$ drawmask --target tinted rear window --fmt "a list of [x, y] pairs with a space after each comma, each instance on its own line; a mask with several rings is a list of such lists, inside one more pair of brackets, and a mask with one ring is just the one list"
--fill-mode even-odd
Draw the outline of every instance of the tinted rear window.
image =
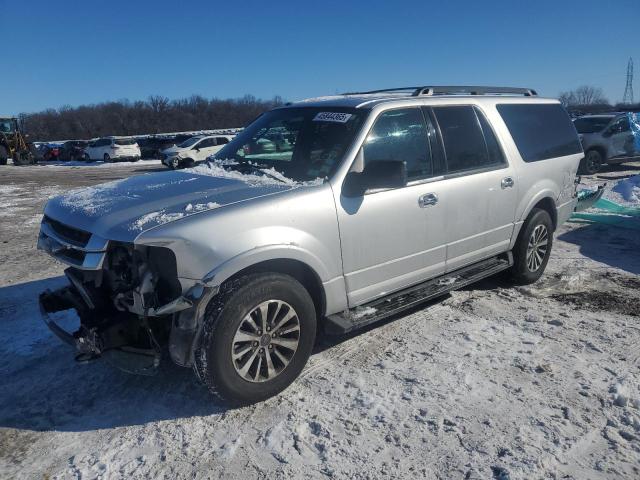
[[531, 162], [580, 153], [582, 152], [582, 147], [573, 124], [564, 108], [558, 104], [498, 104], [497, 108], [508, 128], [524, 161]]
[[114, 142], [115, 144], [120, 145], [132, 145], [136, 144], [136, 140], [134, 139], [115, 139]]

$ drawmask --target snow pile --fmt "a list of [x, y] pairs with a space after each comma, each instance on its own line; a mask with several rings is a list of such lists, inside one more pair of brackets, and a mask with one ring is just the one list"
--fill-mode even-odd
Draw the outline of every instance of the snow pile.
[[635, 175], [635, 176], [624, 179], [618, 182], [612, 189], [613, 192], [620, 194], [623, 199], [627, 202], [634, 204], [640, 204], [640, 175]]
[[147, 227], [161, 225], [183, 218], [186, 215], [182, 212], [168, 213], [164, 209], [159, 211], [153, 212], [143, 215], [133, 222], [128, 228], [132, 231], [140, 231]]
[[215, 202], [206, 202], [208, 203], [204, 203], [192, 204], [190, 203], [185, 206], [185, 211], [188, 212], [197, 212], [214, 209], [220, 207], [221, 205]]
[[631, 378], [624, 378], [611, 387], [612, 398], [615, 405], [621, 407], [631, 407], [640, 410], [640, 385]]

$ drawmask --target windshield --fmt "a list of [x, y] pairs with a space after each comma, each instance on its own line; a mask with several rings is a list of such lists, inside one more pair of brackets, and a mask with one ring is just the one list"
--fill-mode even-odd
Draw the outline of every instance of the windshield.
[[604, 129], [614, 117], [582, 117], [584, 118], [579, 118], [574, 121], [575, 127], [578, 133], [584, 134], [591, 133], [595, 133], [600, 131]]
[[14, 132], [14, 121], [9, 119], [5, 120], [0, 120], [0, 133], [10, 133]]
[[365, 118], [366, 112], [352, 108], [312, 107], [274, 109], [264, 114], [245, 129], [213, 157], [214, 160], [230, 160], [242, 163], [251, 163], [262, 168], [272, 168], [295, 181], [308, 181], [331, 176], [339, 164], [345, 152]]
[[178, 145], [179, 148], [187, 148], [192, 146], [196, 143], [202, 139], [199, 137], [191, 137]]

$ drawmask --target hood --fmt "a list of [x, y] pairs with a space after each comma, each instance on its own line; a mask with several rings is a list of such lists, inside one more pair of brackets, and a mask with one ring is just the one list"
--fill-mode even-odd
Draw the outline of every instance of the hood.
[[184, 148], [180, 148], [175, 145], [173, 146], [168, 148], [161, 151], [161, 153], [166, 155], [168, 156], [187, 150]]
[[64, 224], [93, 233], [112, 240], [131, 242], [141, 233], [159, 225], [175, 221], [194, 214], [223, 207], [230, 204], [290, 190], [299, 186], [293, 182], [283, 183], [265, 176], [246, 175], [203, 165], [192, 169], [140, 175], [96, 186], [76, 190], [52, 199], [47, 203], [44, 214]]

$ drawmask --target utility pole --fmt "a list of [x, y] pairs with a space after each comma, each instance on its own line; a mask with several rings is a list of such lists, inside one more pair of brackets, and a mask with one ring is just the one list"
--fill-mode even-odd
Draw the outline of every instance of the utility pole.
[[626, 85], [622, 101], [623, 104], [634, 104], [633, 83], [633, 61], [630, 56], [628, 63], [626, 78]]

